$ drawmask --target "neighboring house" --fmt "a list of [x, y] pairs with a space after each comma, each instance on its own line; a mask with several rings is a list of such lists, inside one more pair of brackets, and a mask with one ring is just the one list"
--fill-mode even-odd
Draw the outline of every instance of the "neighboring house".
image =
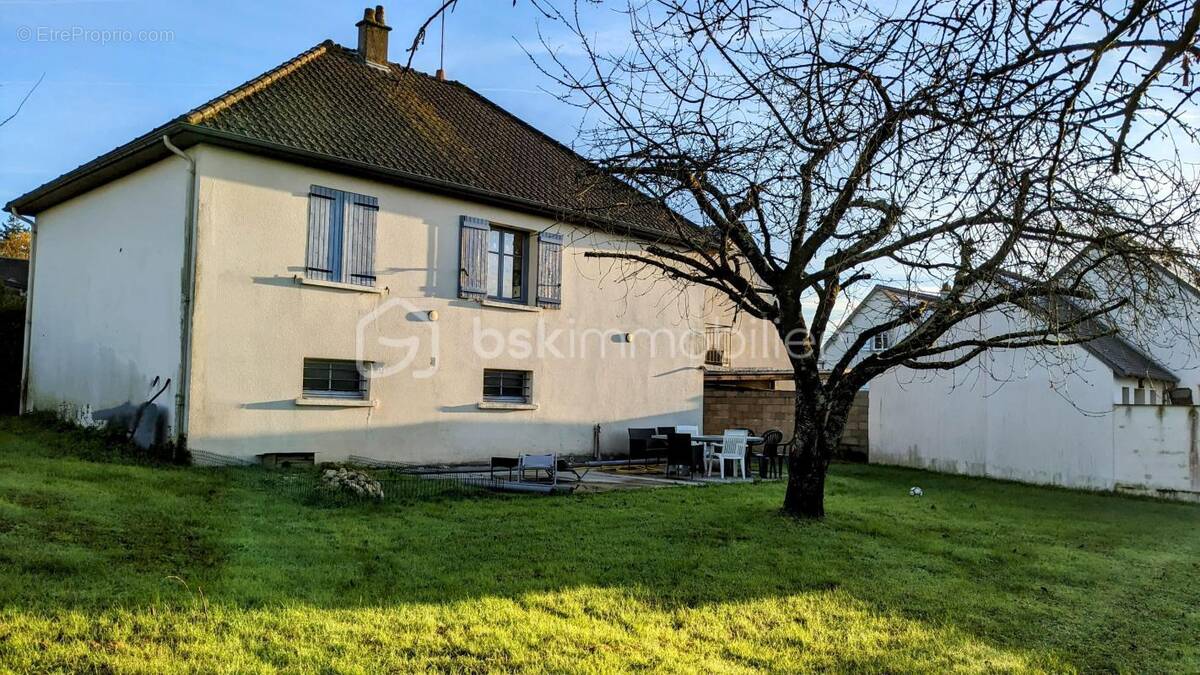
[[29, 261], [24, 259], [0, 257], [0, 285], [15, 291], [22, 296], [26, 293], [29, 268]]
[[[1082, 334], [1106, 332], [1108, 324], [1120, 330], [1082, 344], [1040, 349], [993, 350], [952, 371], [915, 371], [901, 366], [872, 381], [869, 414], [870, 462], [1088, 489], [1129, 491], [1181, 499], [1200, 500], [1200, 465], [1197, 408], [1191, 404], [1200, 386], [1197, 334], [1168, 328], [1167, 322], [1200, 310], [1200, 297], [1191, 285], [1164, 269], [1154, 283], [1172, 300], [1153, 309], [1144, 305], [1137, 317], [1125, 311], [1114, 315], [1111, 324], [1092, 323], [1081, 328]], [[1073, 302], [1058, 300], [1022, 308], [1004, 306], [955, 329], [967, 335], [986, 336], [1024, 329], [1086, 310]], [[1123, 279], [1118, 286], [1113, 284], [1116, 266], [1103, 264], [1083, 276], [1100, 300], [1146, 280]], [[1158, 312], [1157, 327], [1147, 325]]]
[[[836, 368], [852, 345], [864, 330], [898, 317], [904, 312], [918, 306], [923, 302], [938, 301], [939, 295], [915, 289], [906, 289], [876, 284], [854, 308], [825, 342], [820, 355], [819, 364], [821, 371], [828, 372]], [[853, 366], [874, 351], [883, 351], [908, 334], [909, 328], [905, 326], [892, 329], [871, 337], [858, 354], [846, 364], [847, 368]]]
[[610, 264], [583, 257], [586, 252], [678, 242], [680, 218], [623, 183], [600, 175], [584, 159], [462, 85], [387, 62], [387, 30], [381, 14], [369, 9], [359, 27], [358, 50], [325, 41], [273, 70], [17, 199], [6, 207], [38, 218], [23, 410], [51, 409], [87, 423], [96, 410], [147, 399], [155, 377], [172, 380], [160, 398], [171, 434], [204, 462], [280, 453], [313, 453], [317, 462], [355, 456], [407, 462], [462, 461], [530, 451], [621, 452], [626, 446], [626, 427], [701, 423], [703, 392], [702, 351], [664, 343], [696, 338], [723, 312], [705, 316], [703, 294], [604, 279]]

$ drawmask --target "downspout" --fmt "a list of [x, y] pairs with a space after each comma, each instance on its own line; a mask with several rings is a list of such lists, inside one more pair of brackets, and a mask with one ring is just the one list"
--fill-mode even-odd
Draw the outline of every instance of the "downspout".
[[192, 320], [196, 262], [195, 247], [196, 213], [198, 209], [196, 184], [197, 178], [195, 160], [172, 143], [165, 133], [162, 140], [167, 149], [188, 162], [189, 170], [184, 228], [184, 246], [181, 276], [180, 339], [180, 360], [175, 399], [175, 435], [176, 453], [186, 448], [188, 428], [187, 409], [187, 396], [190, 385], [190, 364]]
[[27, 412], [32, 328], [32, 317], [36, 254], [37, 248], [37, 225], [35, 221], [19, 214], [14, 206], [10, 211], [13, 216], [29, 225], [31, 233], [30, 255], [25, 302], [25, 321], [23, 337], [23, 354], [18, 413], [23, 414]]

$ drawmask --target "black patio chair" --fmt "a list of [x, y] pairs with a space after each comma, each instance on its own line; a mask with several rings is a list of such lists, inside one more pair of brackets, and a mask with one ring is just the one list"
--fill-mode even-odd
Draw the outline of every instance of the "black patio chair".
[[512, 481], [513, 475], [513, 470], [519, 466], [520, 462], [519, 458], [513, 457], [498, 457], [492, 456], [490, 464], [490, 479], [495, 481], [495, 472], [497, 468], [507, 469], [508, 473], [508, 479]]
[[687, 466], [689, 479], [693, 476], [696, 463], [695, 449], [692, 442], [692, 434], [682, 433], [667, 432], [665, 473], [668, 477], [671, 472], [671, 467]]
[[763, 433], [763, 450], [759, 458], [759, 472], [760, 478], [782, 478], [783, 463], [788, 444], [783, 444], [783, 433], [775, 428]]
[[634, 460], [644, 460], [652, 458], [657, 460], [659, 456], [659, 449], [653, 443], [652, 436], [656, 434], [655, 428], [628, 428], [629, 440], [629, 465]]

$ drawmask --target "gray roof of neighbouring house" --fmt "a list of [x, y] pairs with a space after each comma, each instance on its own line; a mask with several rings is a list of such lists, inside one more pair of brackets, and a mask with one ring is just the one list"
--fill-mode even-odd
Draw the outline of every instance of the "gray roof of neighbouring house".
[[[1083, 337], [1096, 336], [1078, 345], [1107, 365], [1118, 377], [1147, 378], [1174, 383], [1180, 381], [1177, 376], [1127, 340], [1118, 333], [1114, 334], [1097, 319], [1090, 319], [1071, 329], [1071, 334]], [[843, 322], [829, 337], [828, 344], [859, 310], [873, 292], [880, 291], [896, 304], [903, 305], [913, 302], [935, 302], [941, 298], [938, 294], [910, 289], [905, 289], [882, 285], [876, 285]], [[1059, 324], [1083, 315], [1085, 311], [1069, 300], [1059, 297], [1050, 302], [1042, 300], [1027, 308], [1053, 320]], [[1015, 275], [1004, 275], [997, 279], [1009, 285], [1029, 280]]]
[[[1070, 329], [1071, 335], [1085, 338], [1091, 336], [1096, 336], [1079, 345], [1112, 369], [1117, 376], [1135, 378], [1147, 378], [1174, 383], [1179, 381], [1178, 377], [1120, 335], [1119, 331], [1115, 333], [1098, 319], [1087, 319]], [[1082, 318], [1087, 313], [1068, 298], [1038, 299], [1036, 311], [1056, 323], [1064, 323]]]
[[29, 267], [29, 261], [24, 259], [8, 258], [0, 257], [0, 284], [21, 291], [25, 291], [27, 286]]

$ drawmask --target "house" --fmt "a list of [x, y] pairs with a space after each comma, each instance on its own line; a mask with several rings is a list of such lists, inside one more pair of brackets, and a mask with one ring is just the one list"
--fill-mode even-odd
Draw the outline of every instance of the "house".
[[458, 82], [414, 72], [387, 60], [388, 27], [379, 8], [365, 11], [354, 50], [328, 41], [9, 203], [6, 209], [37, 217], [30, 343], [26, 351], [22, 410], [48, 409], [89, 424], [97, 411], [158, 396], [171, 438], [187, 445], [198, 461], [238, 461], [265, 455], [299, 453], [323, 462], [353, 456], [404, 462], [458, 462], [527, 451], [620, 452], [627, 446], [626, 427], [701, 423], [704, 326], [725, 321], [728, 312], [704, 300], [703, 293], [611, 274], [614, 263], [585, 257], [587, 251], [635, 249], [650, 242], [670, 247], [692, 225], [625, 184], [598, 173], [587, 161]]
[[[825, 342], [822, 348], [819, 360], [819, 367], [822, 372], [829, 372], [837, 368], [857, 337], [866, 329], [892, 319], [924, 302], [936, 301], [941, 296], [917, 289], [876, 284], [851, 311]], [[843, 367], [851, 367], [874, 351], [883, 351], [908, 334], [909, 327], [903, 326], [872, 336], [871, 340]]]
[[[1087, 249], [1058, 273], [1077, 275], [1095, 294], [1097, 303], [1121, 293], [1146, 297], [1129, 289], [1153, 289], [1159, 301], [1125, 309], [1101, 321], [1086, 322], [1077, 331], [1098, 336], [1081, 344], [1022, 350], [991, 350], [954, 371], [931, 371], [897, 367], [871, 382], [869, 420], [869, 462], [1086, 489], [1123, 491], [1189, 500], [1200, 499], [1199, 410], [1192, 403], [1200, 385], [1200, 342], [1185, 324], [1200, 308], [1200, 292], [1166, 267], [1157, 266], [1151, 278], [1134, 278], [1131, 269], [1105, 261]], [[955, 330], [984, 337], [1037, 326], [1087, 311], [1088, 305], [1057, 298], [1037, 305], [998, 308]], [[835, 333], [830, 343], [842, 343], [870, 321], [881, 322], [916, 300], [936, 301], [936, 294], [898, 292], [881, 286], [868, 296], [875, 310], [865, 309]]]

